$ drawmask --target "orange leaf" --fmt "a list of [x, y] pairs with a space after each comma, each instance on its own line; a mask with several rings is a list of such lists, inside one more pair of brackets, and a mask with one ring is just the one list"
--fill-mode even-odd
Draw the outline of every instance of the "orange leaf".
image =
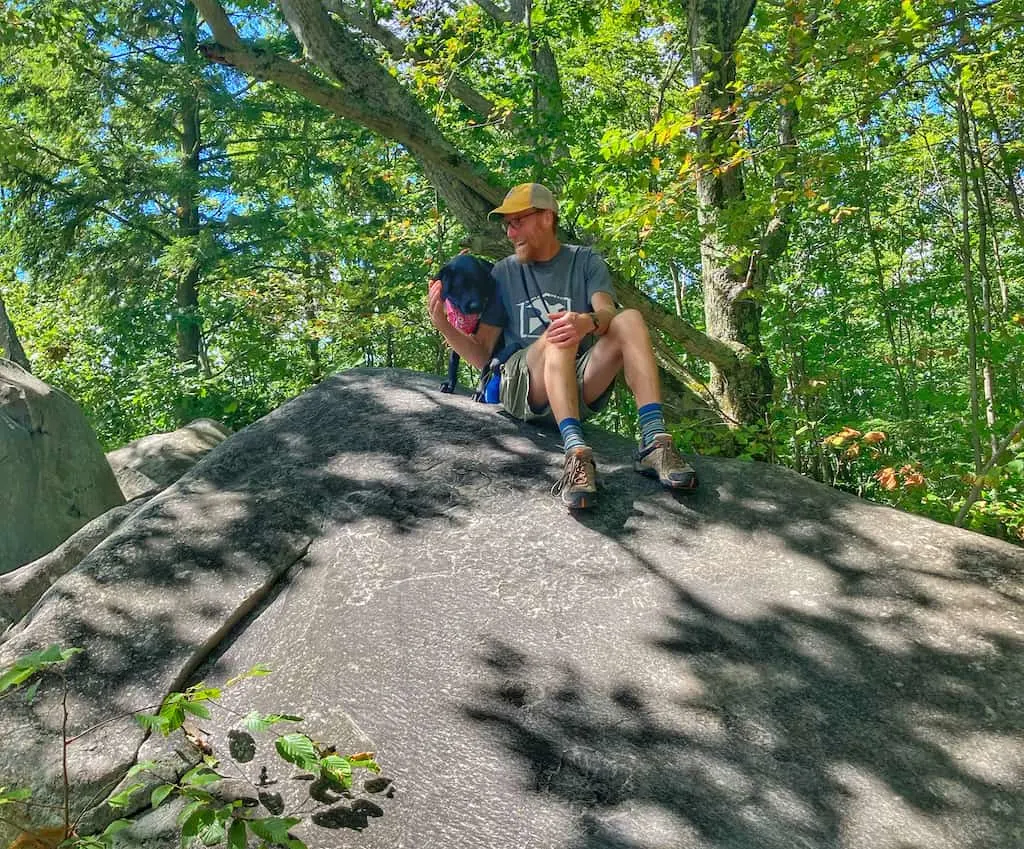
[[67, 838], [68, 834], [63, 826], [57, 827], [43, 827], [34, 832], [22, 832], [10, 845], [9, 849], [53, 849]]
[[874, 476], [878, 481], [882, 488], [888, 491], [894, 490], [898, 487], [898, 483], [894, 469], [890, 466], [877, 471]]

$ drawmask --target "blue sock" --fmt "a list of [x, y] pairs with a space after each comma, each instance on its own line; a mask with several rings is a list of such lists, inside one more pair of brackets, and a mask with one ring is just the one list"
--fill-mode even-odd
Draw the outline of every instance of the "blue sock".
[[641, 444], [644, 448], [651, 443], [657, 435], [667, 433], [661, 403], [650, 403], [638, 408], [640, 431], [641, 429]]
[[579, 420], [568, 416], [557, 423], [562, 436], [564, 449], [567, 452], [574, 448], [586, 445], [583, 435], [581, 424]]

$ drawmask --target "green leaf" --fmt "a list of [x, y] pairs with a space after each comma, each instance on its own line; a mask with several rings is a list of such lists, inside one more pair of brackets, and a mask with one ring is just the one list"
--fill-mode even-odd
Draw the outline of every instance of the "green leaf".
[[152, 790], [151, 797], [151, 807], [155, 809], [161, 805], [164, 801], [176, 788], [174, 784], [162, 784]]
[[176, 701], [161, 708], [159, 715], [162, 721], [160, 728], [162, 734], [166, 736], [181, 727], [185, 717], [185, 713], [180, 701]]
[[116, 808], [121, 807], [127, 807], [132, 796], [139, 790], [144, 788], [144, 785], [136, 783], [131, 785], [127, 788], [119, 793], [111, 797], [107, 801], [108, 806]]
[[102, 833], [103, 838], [108, 839], [112, 837], [132, 825], [132, 821], [122, 818], [112, 822], [106, 827]]
[[221, 697], [221, 690], [217, 688], [206, 687], [203, 683], [190, 688], [182, 695], [185, 702], [198, 702], [215, 700]]
[[325, 775], [341, 784], [346, 789], [352, 786], [352, 768], [348, 760], [337, 755], [330, 755], [320, 760], [320, 767]]
[[23, 801], [29, 799], [32, 794], [30, 789], [24, 788], [7, 791], [5, 787], [0, 787], [0, 805], [8, 804], [14, 802]]
[[368, 770], [377, 773], [381, 773], [381, 768], [375, 759], [371, 758], [356, 758], [358, 759], [349, 758], [348, 761], [350, 765], [353, 769], [359, 768]]
[[191, 840], [199, 835], [202, 830], [206, 828], [214, 822], [215, 816], [214, 811], [205, 806], [200, 806], [193, 811], [183, 823], [181, 829], [181, 843], [182, 847], [186, 847]]
[[225, 683], [229, 687], [249, 678], [262, 677], [271, 674], [271, 670], [263, 664], [256, 664], [250, 669], [231, 678]]
[[260, 732], [265, 731], [275, 724], [282, 722], [300, 722], [304, 719], [299, 716], [287, 714], [272, 714], [262, 715], [256, 711], [251, 711], [242, 721], [243, 726], [248, 730], [254, 732]]
[[213, 846], [223, 841], [226, 836], [226, 831], [223, 822], [216, 820], [202, 827], [199, 831], [198, 836], [201, 842], [206, 846]]
[[170, 733], [169, 724], [165, 717], [161, 715], [140, 714], [136, 714], [135, 719], [138, 724], [147, 731], [158, 731], [165, 737]]
[[202, 704], [190, 701], [186, 701], [181, 704], [184, 710], [196, 716], [203, 718], [210, 718], [210, 713], [208, 708]]
[[133, 777], [138, 774], [145, 771], [151, 771], [159, 767], [159, 765], [156, 761], [150, 760], [137, 763], [130, 768], [126, 774], [126, 778]]
[[268, 818], [249, 820], [249, 826], [255, 835], [274, 845], [289, 847], [296, 847], [304, 845], [288, 834], [289, 829], [301, 821], [297, 818], [289, 818], [268, 817]]
[[202, 764], [193, 768], [183, 775], [180, 781], [181, 786], [196, 787], [203, 787], [220, 780], [222, 776], [204, 764]]
[[10, 669], [2, 675], [0, 675], [0, 693], [1, 693], [12, 687], [18, 686], [33, 675], [38, 670], [34, 668], [23, 669], [15, 667]]
[[30, 685], [26, 691], [24, 697], [25, 704], [31, 704], [35, 697], [42, 680], [38, 679]]
[[244, 820], [235, 819], [231, 824], [228, 830], [228, 849], [245, 849], [247, 844], [246, 837], [246, 825]]
[[313, 741], [306, 735], [298, 733], [279, 736], [275, 742], [278, 754], [285, 760], [309, 771], [319, 773], [319, 762]]
[[46, 648], [32, 656], [38, 665], [58, 663], [67, 659], [70, 655], [66, 657], [58, 644], [52, 644]]

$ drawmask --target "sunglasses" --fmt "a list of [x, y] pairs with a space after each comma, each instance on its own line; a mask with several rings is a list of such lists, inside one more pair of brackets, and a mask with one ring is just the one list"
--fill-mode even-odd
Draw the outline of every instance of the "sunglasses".
[[519, 228], [524, 220], [543, 211], [538, 209], [518, 216], [513, 218], [506, 218], [503, 223], [503, 227], [506, 232], [513, 228]]

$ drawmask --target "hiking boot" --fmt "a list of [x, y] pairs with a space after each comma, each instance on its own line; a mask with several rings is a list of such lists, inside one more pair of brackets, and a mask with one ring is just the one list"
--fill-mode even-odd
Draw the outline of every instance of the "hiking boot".
[[656, 478], [667, 488], [691, 491], [697, 489], [698, 481], [695, 471], [681, 456], [669, 434], [659, 434], [648, 446], [637, 449], [634, 460], [634, 469], [641, 474]]
[[588, 447], [578, 447], [566, 452], [562, 477], [552, 488], [552, 494], [561, 496], [562, 503], [570, 510], [583, 509], [593, 506], [596, 500], [596, 467], [593, 459], [592, 450]]

